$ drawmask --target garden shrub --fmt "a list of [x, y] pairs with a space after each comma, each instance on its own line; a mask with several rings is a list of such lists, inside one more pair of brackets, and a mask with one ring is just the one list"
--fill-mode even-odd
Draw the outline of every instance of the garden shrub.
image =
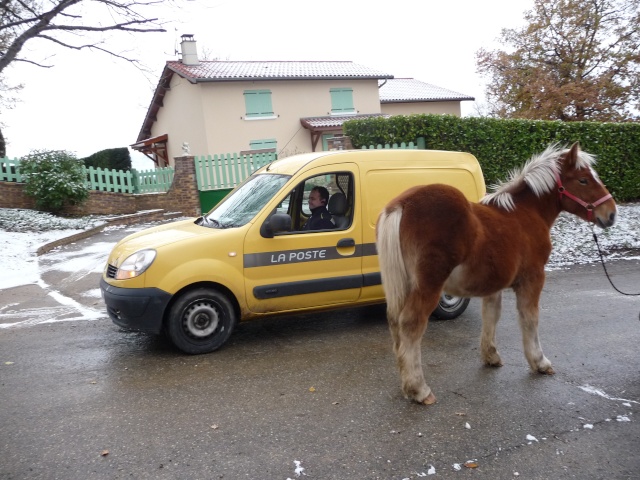
[[78, 205], [85, 201], [89, 194], [86, 185], [86, 175], [82, 161], [77, 159], [72, 153], [65, 151], [57, 151], [41, 150], [32, 152], [21, 159], [20, 172], [25, 183], [25, 193], [35, 198], [37, 208], [54, 213], [59, 213], [67, 205]]
[[635, 123], [569, 122], [468, 117], [462, 118], [450, 115], [422, 115], [379, 117], [344, 122], [343, 127], [345, 135], [349, 136], [354, 148], [371, 145], [415, 142], [420, 137], [424, 138], [427, 149], [470, 152], [477, 158], [483, 170], [486, 184], [490, 186], [507, 177], [511, 170], [520, 166], [534, 154], [539, 153], [552, 143], [569, 146], [578, 140], [582, 149], [598, 157], [596, 169], [607, 187], [618, 201], [640, 200], [640, 125]]
[[82, 159], [82, 161], [86, 167], [90, 167], [115, 170], [130, 171], [132, 167], [132, 163], [130, 153], [127, 147], [120, 147], [118, 148], [114, 148], [102, 150]]

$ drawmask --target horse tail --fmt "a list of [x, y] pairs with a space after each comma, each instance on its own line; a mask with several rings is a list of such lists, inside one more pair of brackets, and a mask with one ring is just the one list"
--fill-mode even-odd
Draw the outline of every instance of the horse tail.
[[400, 237], [400, 225], [403, 211], [401, 207], [397, 207], [389, 211], [385, 209], [380, 215], [377, 226], [377, 238], [376, 243], [383, 287], [386, 297], [388, 314], [392, 319], [397, 319], [404, 306], [405, 300], [409, 292], [410, 279], [401, 250]]

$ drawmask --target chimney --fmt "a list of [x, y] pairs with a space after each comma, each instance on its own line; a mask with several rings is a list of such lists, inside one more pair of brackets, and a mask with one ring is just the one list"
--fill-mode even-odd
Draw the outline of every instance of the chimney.
[[182, 63], [185, 65], [191, 65], [189, 66], [199, 65], [199, 62], [197, 53], [196, 42], [193, 34], [184, 34], [180, 36], [182, 38], [181, 45]]

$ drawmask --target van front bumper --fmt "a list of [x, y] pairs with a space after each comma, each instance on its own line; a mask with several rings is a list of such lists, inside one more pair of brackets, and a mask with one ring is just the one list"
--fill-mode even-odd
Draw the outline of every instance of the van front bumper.
[[100, 284], [102, 296], [107, 308], [107, 312], [112, 321], [118, 326], [129, 329], [157, 334], [161, 333], [164, 314], [171, 297], [169, 293], [156, 288], [121, 288], [110, 285], [102, 278]]

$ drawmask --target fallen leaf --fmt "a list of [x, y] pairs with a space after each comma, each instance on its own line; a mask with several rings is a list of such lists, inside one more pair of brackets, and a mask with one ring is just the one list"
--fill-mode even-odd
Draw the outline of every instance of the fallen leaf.
[[214, 430], [219, 428], [220, 427], [216, 424], [211, 425], [211, 428], [214, 429]]
[[456, 412], [455, 414], [458, 416], [465, 416], [468, 415], [464, 412]]
[[476, 468], [478, 467], [478, 463], [476, 461], [472, 460], [468, 460], [462, 465], [467, 468]]
[[103, 450], [100, 455], [104, 457], [105, 457], [110, 453], [109, 450]]
[[95, 381], [91, 381], [90, 384], [97, 384], [97, 382]]
[[309, 388], [309, 392], [314, 392], [316, 391], [315, 386], [314, 388], [313, 386]]
[[339, 405], [339, 402], [332, 402], [332, 405]]
[[7, 361], [6, 363], [5, 361], [5, 365], [12, 365], [15, 363], [11, 361]]

